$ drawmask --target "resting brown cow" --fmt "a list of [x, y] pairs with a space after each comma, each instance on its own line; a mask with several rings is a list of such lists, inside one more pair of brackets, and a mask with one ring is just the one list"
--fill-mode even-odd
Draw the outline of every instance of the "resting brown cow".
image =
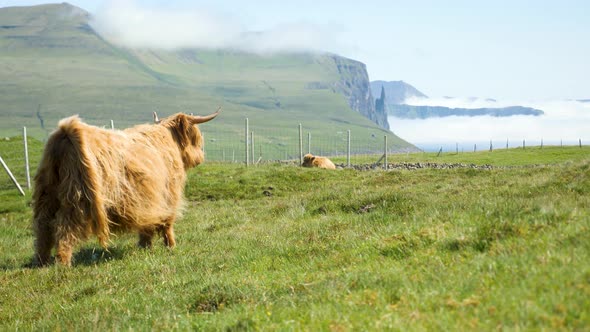
[[325, 157], [314, 156], [311, 154], [306, 154], [304, 157], [302, 166], [305, 167], [315, 167], [327, 169], [334, 169], [336, 168], [333, 162], [329, 159]]
[[52, 248], [56, 248], [56, 261], [64, 265], [71, 265], [73, 247], [94, 233], [102, 246], [106, 247], [111, 233], [123, 231], [134, 231], [139, 233], [139, 246], [150, 247], [156, 231], [163, 236], [165, 245], [172, 248], [175, 244], [173, 225], [183, 204], [183, 193], [187, 170], [203, 162], [202, 136], [196, 124], [209, 121], [218, 115], [219, 111], [207, 116], [191, 116], [179, 113], [151, 125], [140, 125], [121, 131], [108, 130], [85, 124], [76, 115], [59, 121], [58, 129], [48, 139], [36, 177], [33, 198], [33, 224], [35, 236], [35, 257], [37, 265], [45, 265], [49, 262]]

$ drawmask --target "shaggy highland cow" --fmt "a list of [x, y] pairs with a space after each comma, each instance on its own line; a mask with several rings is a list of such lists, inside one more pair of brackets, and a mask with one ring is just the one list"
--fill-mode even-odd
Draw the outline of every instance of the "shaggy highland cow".
[[211, 120], [218, 115], [219, 111], [207, 116], [191, 116], [179, 113], [150, 125], [139, 125], [122, 131], [105, 129], [85, 124], [76, 115], [61, 120], [56, 131], [51, 135], [46, 145], [35, 179], [33, 202], [36, 264], [41, 266], [49, 263], [52, 247], [56, 248], [56, 261], [67, 266], [71, 265], [72, 251], [75, 245], [94, 234], [102, 246], [106, 248], [110, 234], [123, 231], [134, 231], [139, 233], [139, 246], [150, 247], [155, 233], [160, 233], [169, 248], [175, 245], [173, 226], [183, 204], [183, 193], [187, 170], [203, 162], [202, 137], [197, 125]]
[[336, 169], [336, 168], [333, 162], [329, 159], [325, 157], [314, 156], [311, 154], [306, 154], [304, 157], [302, 166], [305, 167], [316, 167], [326, 169]]

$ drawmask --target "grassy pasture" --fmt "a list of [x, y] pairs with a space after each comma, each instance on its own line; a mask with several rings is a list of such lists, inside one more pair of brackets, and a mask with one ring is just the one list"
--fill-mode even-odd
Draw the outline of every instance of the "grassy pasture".
[[[32, 253], [30, 197], [20, 198], [14, 190], [0, 190], [0, 330], [90, 330], [318, 330], [335, 331], [358, 330], [543, 330], [587, 330], [590, 326], [590, 163], [587, 149], [568, 147], [550, 154], [547, 149], [495, 151], [442, 156], [446, 162], [506, 165], [542, 164], [546, 166], [481, 170], [473, 169], [359, 172], [352, 170], [325, 171], [282, 165], [269, 165], [247, 168], [236, 164], [206, 163], [191, 171], [186, 189], [187, 209], [177, 224], [178, 247], [171, 251], [158, 244], [151, 250], [137, 249], [135, 235], [118, 235], [106, 252], [93, 240], [76, 249], [74, 267], [69, 269], [56, 266], [40, 269], [28, 268]], [[435, 154], [396, 155], [394, 161], [431, 161]]]
[[[491, 152], [487, 151], [469, 152], [464, 153], [446, 152], [439, 154], [435, 152], [413, 153], [395, 153], [388, 155], [388, 162], [393, 163], [399, 163], [403, 162], [412, 163], [447, 163], [452, 164], [461, 163], [465, 164], [488, 165], [504, 167], [543, 165], [552, 165], [570, 162], [578, 162], [586, 160], [590, 157], [590, 146], [575, 147], [575, 146], [562, 147], [558, 146], [534, 146], [523, 149], [521, 148], [501, 149], [494, 150]], [[381, 156], [370, 155], [364, 157], [359, 155], [353, 157], [354, 163], [359, 164], [376, 162]], [[346, 163], [346, 157], [330, 158], [339, 163]]]

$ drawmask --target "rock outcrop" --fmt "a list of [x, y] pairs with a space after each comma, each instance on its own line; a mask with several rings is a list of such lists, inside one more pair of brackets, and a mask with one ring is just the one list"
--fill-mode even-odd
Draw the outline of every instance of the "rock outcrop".
[[377, 112], [375, 108], [374, 99], [372, 94], [368, 75], [365, 64], [357, 61], [334, 55], [332, 58], [340, 76], [340, 80], [335, 85], [335, 91], [344, 95], [347, 99], [349, 106], [355, 111], [363, 115], [383, 128], [389, 129], [389, 126], [386, 112]]

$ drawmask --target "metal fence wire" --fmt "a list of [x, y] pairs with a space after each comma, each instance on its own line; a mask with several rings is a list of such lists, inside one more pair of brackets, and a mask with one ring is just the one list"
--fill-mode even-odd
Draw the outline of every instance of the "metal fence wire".
[[[294, 124], [288, 128], [268, 127], [245, 119], [241, 130], [238, 126], [226, 127], [217, 125], [201, 127], [206, 161], [237, 163], [252, 165], [269, 162], [281, 162], [300, 163], [303, 155], [308, 153], [334, 158], [346, 166], [367, 163], [367, 160], [374, 160], [374, 163], [387, 163], [387, 154], [417, 152], [414, 148], [403, 147], [387, 142], [387, 135], [382, 131], [368, 128], [348, 130], [337, 129], [332, 132], [308, 128], [303, 124]], [[27, 136], [25, 127], [21, 130], [5, 131], [10, 136], [0, 137], [0, 155], [8, 171], [2, 169], [0, 176], [0, 190], [14, 189], [16, 187], [8, 173], [12, 173], [17, 183], [24, 189], [30, 188], [30, 179], [34, 174], [39, 163], [44, 143], [38, 140], [22, 140]], [[468, 146], [455, 144], [437, 148], [439, 155], [444, 152], [457, 153], [502, 148], [509, 148], [508, 141], [494, 144], [490, 143]], [[523, 148], [538, 144], [523, 141], [519, 145]], [[117, 126], [110, 120], [104, 127], [111, 130]], [[560, 140], [560, 145], [573, 145], [573, 139], [565, 142]], [[574, 144], [582, 147], [582, 139], [576, 139]], [[519, 147], [510, 142], [510, 148]], [[541, 149], [544, 144], [541, 138]]]

